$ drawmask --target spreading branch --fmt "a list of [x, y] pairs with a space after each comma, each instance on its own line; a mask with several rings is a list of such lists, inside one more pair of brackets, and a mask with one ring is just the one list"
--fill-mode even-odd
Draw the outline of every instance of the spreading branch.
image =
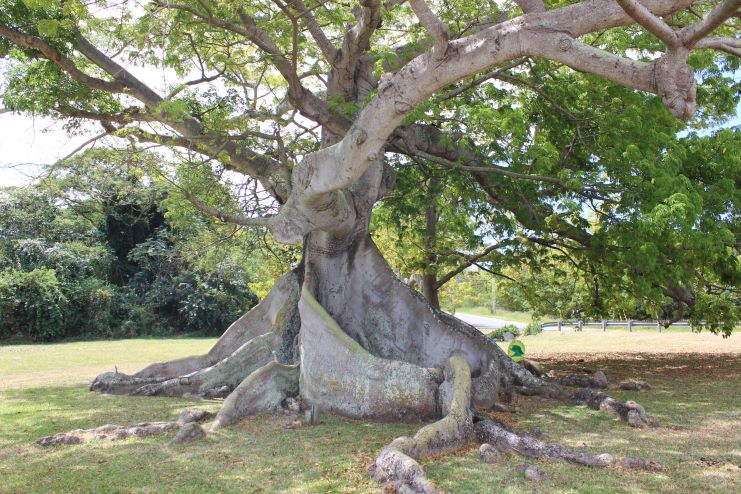
[[741, 7], [741, 0], [723, 0], [707, 15], [699, 21], [681, 30], [679, 34], [684, 44], [689, 47], [693, 46], [704, 37], [711, 33], [726, 20], [736, 15]]
[[203, 213], [217, 218], [223, 222], [248, 227], [257, 227], [268, 228], [271, 226], [274, 216], [271, 215], [258, 217], [250, 217], [238, 214], [227, 213], [217, 208], [205, 204], [198, 199], [191, 193], [186, 193], [185, 197], [196, 209]]
[[445, 55], [450, 37], [450, 32], [447, 26], [437, 17], [424, 0], [409, 0], [409, 4], [422, 25], [429, 34], [433, 41], [432, 55], [436, 58], [441, 58]]
[[639, 0], [616, 0], [621, 6], [635, 21], [660, 39], [670, 48], [677, 48], [683, 43], [677, 33], [660, 18], [647, 9]]
[[66, 56], [47, 42], [38, 37], [26, 34], [16, 30], [0, 22], [0, 36], [4, 37], [20, 47], [37, 50], [43, 57], [54, 63], [69, 75], [72, 79], [81, 83], [90, 89], [113, 93], [124, 93], [127, 89], [123, 83], [119, 81], [109, 81], [90, 76], [81, 70]]

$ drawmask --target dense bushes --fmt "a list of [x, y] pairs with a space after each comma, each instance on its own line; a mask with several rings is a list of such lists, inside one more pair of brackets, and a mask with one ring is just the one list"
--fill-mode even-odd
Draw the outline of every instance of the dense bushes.
[[69, 303], [59, 286], [54, 270], [45, 268], [38, 268], [28, 272], [9, 269], [0, 272], [0, 336], [6, 337], [18, 334], [24, 334], [35, 340], [50, 340], [64, 335], [65, 329], [65, 316]]
[[[176, 230], [165, 218], [164, 200], [168, 191], [158, 189], [153, 183], [126, 174], [111, 166], [106, 173], [88, 168], [66, 170], [61, 180], [51, 180], [29, 189], [0, 189], [0, 339], [25, 339], [47, 341], [73, 337], [123, 337], [188, 333], [219, 335], [237, 318], [258, 301], [248, 285], [249, 277], [244, 255], [220, 252], [206, 225], [193, 222], [188, 232]], [[193, 237], [209, 247], [191, 246]]]

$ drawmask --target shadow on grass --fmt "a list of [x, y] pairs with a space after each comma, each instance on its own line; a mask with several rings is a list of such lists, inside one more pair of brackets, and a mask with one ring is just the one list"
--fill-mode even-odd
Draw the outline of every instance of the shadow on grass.
[[169, 445], [174, 433], [145, 438], [134, 438], [122, 441], [94, 441], [81, 445], [41, 448], [33, 443], [40, 437], [74, 429], [95, 427], [107, 423], [127, 424], [144, 421], [173, 420], [185, 406], [218, 409], [219, 403], [176, 399], [101, 395], [77, 386], [1, 391], [0, 398], [4, 404], [0, 417], [0, 474], [4, 479], [0, 486], [0, 492], [270, 492], [377, 492], [378, 488], [368, 477], [366, 468], [381, 448], [396, 436], [413, 433], [420, 425], [366, 423], [325, 416], [321, 425], [290, 430], [282, 428], [288, 417], [281, 415], [268, 415], [250, 418], [233, 427], [209, 436], [206, 440], [188, 445]]
[[5, 443], [33, 441], [41, 437], [76, 428], [90, 428], [109, 423], [125, 424], [148, 421], [173, 420], [184, 407], [196, 405], [200, 407], [218, 407], [217, 403], [192, 400], [105, 395], [89, 392], [85, 386], [68, 386], [64, 387], [46, 387], [0, 390], [0, 398], [4, 404], [0, 412], [0, 442]]
[[[365, 469], [382, 447], [396, 436], [414, 434], [420, 424], [386, 424], [358, 422], [325, 416], [321, 425], [290, 430], [282, 428], [287, 417], [280, 415], [252, 417], [192, 445], [176, 446], [168, 444], [173, 434], [115, 442], [99, 441], [82, 445], [44, 449], [32, 443], [39, 437], [77, 428], [87, 428], [109, 423], [128, 424], [136, 422], [174, 419], [184, 407], [218, 408], [219, 403], [166, 398], [121, 397], [92, 393], [82, 386], [0, 390], [0, 492], [193, 492], [312, 493], [379, 492], [378, 486], [371, 482]], [[526, 482], [514, 470], [523, 458], [511, 457], [498, 466], [480, 464], [476, 446], [441, 458], [423, 460], [429, 478], [448, 493], [533, 492], [581, 492], [733, 493], [741, 492], [741, 450], [741, 411], [738, 404], [741, 386], [732, 362], [702, 360], [693, 367], [682, 357], [678, 361], [602, 360], [599, 365], [610, 376], [634, 376], [639, 373], [655, 387], [650, 393], [611, 392], [623, 399], [636, 399], [664, 424], [681, 424], [686, 427], [637, 430], [596, 411], [533, 398], [522, 402], [520, 410], [508, 418], [520, 432], [538, 426], [548, 440], [593, 453], [610, 452], [620, 457], [630, 455], [650, 458], [667, 467], [661, 472], [587, 468], [560, 462], [538, 462], [552, 477], [539, 485]]]

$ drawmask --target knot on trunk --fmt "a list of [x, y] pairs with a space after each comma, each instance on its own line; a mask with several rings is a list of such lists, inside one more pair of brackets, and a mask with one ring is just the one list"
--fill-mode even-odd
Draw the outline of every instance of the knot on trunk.
[[681, 49], [671, 51], [662, 56], [655, 64], [654, 73], [656, 89], [664, 104], [675, 117], [683, 121], [688, 121], [694, 114], [696, 110], [696, 87], [693, 70], [687, 64], [687, 50]]

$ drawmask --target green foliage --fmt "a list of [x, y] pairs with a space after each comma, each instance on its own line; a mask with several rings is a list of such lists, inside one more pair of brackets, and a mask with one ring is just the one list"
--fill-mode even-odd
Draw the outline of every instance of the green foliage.
[[[57, 165], [40, 185], [24, 189], [0, 189], [0, 339], [14, 337], [46, 341], [68, 337], [114, 337], [182, 333], [221, 334], [229, 324], [258, 301], [248, 285], [251, 257], [233, 244], [227, 248], [213, 248], [214, 234], [206, 224], [190, 224], [187, 230], [174, 229], [166, 220], [165, 200], [169, 194], [165, 187], [156, 184], [142, 172], [153, 157], [147, 154], [132, 156], [124, 152], [92, 151], [65, 163]], [[209, 255], [201, 255], [201, 249], [209, 249]]]
[[7, 269], [0, 273], [0, 338], [12, 336], [19, 334], [25, 334], [35, 341], [49, 341], [63, 335], [65, 328], [65, 318], [69, 302], [62, 291], [54, 270], [45, 268], [37, 268], [29, 272]]
[[528, 336], [532, 335], [536, 335], [542, 332], [541, 321], [536, 319], [527, 325], [522, 334]]
[[508, 324], [490, 332], [487, 336], [491, 339], [495, 341], [503, 341], [505, 333], [510, 333], [514, 337], [520, 337], [521, 333], [520, 329], [516, 326], [512, 324]]
[[[425, 275], [441, 282], [456, 271], [465, 282], [448, 281], [438, 295], [445, 307], [488, 304], [490, 287], [475, 288], [465, 271], [471, 256], [494, 244], [496, 248], [475, 263], [499, 278], [511, 277], [499, 290], [500, 306], [573, 316], [628, 314], [670, 318], [688, 317], [726, 335], [739, 319], [739, 185], [741, 148], [738, 129], [715, 130], [735, 117], [741, 95], [740, 58], [707, 50], [694, 50], [687, 59], [697, 82], [697, 116], [686, 127], [671, 116], [658, 97], [630, 89], [552, 61], [525, 57], [508, 67], [456, 81], [416, 107], [404, 120], [410, 132], [440, 131], [437, 147], [457, 146], [449, 162], [427, 160], [420, 154], [385, 154], [396, 173], [396, 189], [374, 211], [372, 232], [382, 251], [401, 276]], [[183, 3], [186, 8], [132, 7], [126, 2], [100, 9], [93, 3], [76, 0], [5, 0], [0, 3], [0, 22], [48, 43], [84, 73], [108, 81], [112, 78], [75, 49], [78, 32], [126, 65], [176, 75], [160, 104], [131, 107], [132, 97], [89, 89], [32, 49], [22, 49], [0, 38], [5, 80], [1, 86], [3, 108], [66, 119], [68, 129], [77, 130], [81, 116], [93, 111], [100, 119], [115, 113], [118, 137], [134, 139], [135, 130], [174, 129], [196, 118], [203, 136], [227, 136], [236, 156], [247, 153], [282, 161], [288, 170], [321, 144], [320, 132], [296, 117], [295, 99], [271, 54], [244, 39], [238, 9], [250, 15], [299, 76], [302, 84], [338, 115], [352, 120], [379, 90], [361, 72], [328, 76], [333, 60], [326, 60], [300, 17], [297, 31], [279, 4], [270, 1], [234, 2], [211, 0]], [[113, 253], [111, 283], [123, 290], [141, 267], [128, 257], [132, 249], [165, 228], [173, 248], [170, 256], [187, 263], [205, 280], [219, 256], [202, 250], [214, 238], [235, 238], [227, 250], [231, 273], [267, 274], [255, 290], [264, 295], [267, 283], [301, 255], [295, 248], [276, 248], [272, 240], [202, 219], [187, 202], [187, 195], [229, 213], [243, 210], [225, 170], [242, 167], [224, 146], [196, 163], [191, 155], [176, 165], [149, 157], [143, 166], [155, 187], [139, 187], [140, 172], [132, 172], [124, 158], [116, 163], [131, 176], [114, 173], [110, 182], [88, 166], [93, 181], [77, 184], [103, 202], [86, 200], [74, 205], [65, 191], [66, 207], [90, 219]], [[407, 3], [381, 10], [382, 22], [360, 59], [371, 63], [375, 77], [398, 70], [409, 57], [430, 46], [429, 36]], [[431, 5], [456, 39], [503, 15], [520, 14], [512, 2], [449, 0]], [[630, 24], [579, 36], [588, 45], [631, 59], [651, 61], [666, 47], [642, 27]], [[314, 0], [306, 3], [316, 22], [337, 45], [355, 19], [356, 2], [325, 8]], [[47, 222], [48, 204], [11, 227], [18, 230], [52, 229], [56, 242], [67, 242], [62, 224], [69, 223], [85, 238], [78, 215], [64, 213]], [[703, 1], [672, 15], [671, 25], [681, 29], [712, 9], [715, 2]], [[345, 77], [356, 78], [361, 98], [329, 93], [328, 88]], [[274, 253], [267, 262], [233, 261], [258, 245]], [[194, 69], [203, 75], [222, 74], [217, 83], [187, 84]], [[711, 35], [736, 37], [735, 20], [730, 20]], [[458, 168], [473, 165], [497, 170], [473, 175]], [[549, 9], [572, 4], [570, 0], [553, 0]], [[178, 188], [167, 187], [158, 173], [176, 181]], [[163, 145], [170, 135], [167, 130], [152, 140]], [[277, 177], [260, 177], [264, 186]], [[170, 121], [151, 125], [158, 117]], [[268, 206], [257, 213], [274, 213]]]

